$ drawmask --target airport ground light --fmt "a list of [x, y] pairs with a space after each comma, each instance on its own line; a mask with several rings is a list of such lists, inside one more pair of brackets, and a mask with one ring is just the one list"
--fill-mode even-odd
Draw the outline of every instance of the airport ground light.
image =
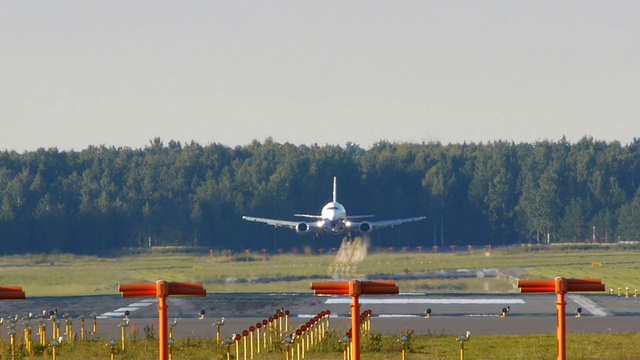
[[429, 308], [427, 308], [425, 312], [426, 316], [425, 314], [425, 318], [431, 318], [432, 314], [432, 310]]
[[32, 354], [32, 346], [33, 342], [32, 337], [32, 332], [33, 328], [31, 324], [31, 320], [32, 320], [31, 316], [26, 316], [22, 319], [24, 320], [23, 324], [24, 328], [25, 348], [27, 352], [28, 355]]
[[90, 314], [90, 318], [91, 316], [93, 320], [93, 325], [91, 334], [93, 339], [98, 332], [98, 328], [97, 315], [94, 311]]
[[582, 310], [583, 311], [581, 307], [578, 307], [576, 310], [576, 317], [579, 318], [580, 318], [582, 314]]
[[[321, 343], [329, 330], [328, 324], [328, 320], [330, 316], [330, 311], [322, 311], [297, 328], [292, 334], [285, 334], [285, 351], [293, 350], [288, 344], [296, 347], [298, 358], [304, 359], [311, 348]], [[286, 357], [290, 357], [288, 353]], [[293, 352], [290, 356], [293, 357]]]
[[86, 323], [86, 319], [84, 314], [81, 314], [78, 318], [81, 322], [81, 341], [85, 341], [86, 339], [86, 327], [85, 329]]
[[[7, 320], [9, 324], [8, 326], [10, 338], [10, 342], [13, 354], [16, 354], [17, 347], [19, 343], [17, 336], [19, 332], [17, 326], [19, 321], [22, 320], [21, 324], [23, 328], [24, 334], [21, 345], [28, 356], [30, 356], [34, 354], [33, 341], [33, 324], [37, 322], [38, 328], [39, 344], [42, 349], [48, 349], [52, 351], [56, 351], [53, 346], [54, 342], [61, 346], [62, 341], [74, 342], [75, 336], [70, 317], [67, 313], [63, 317], [70, 321], [66, 324], [65, 333], [61, 333], [61, 320], [57, 316], [57, 311], [43, 311], [41, 318], [30, 313], [21, 317], [15, 314], [10, 315]], [[52, 329], [50, 343], [47, 337], [47, 321], [50, 321]], [[4, 325], [5, 319], [0, 317], [0, 325]], [[16, 355], [12, 355], [12, 360], [15, 356]]]
[[406, 333], [404, 330], [401, 334], [401, 337], [397, 340], [401, 343], [402, 347], [401, 354], [401, 359], [406, 360], [406, 358], [410, 349], [410, 348], [409, 344], [414, 331], [413, 330], [409, 331], [407, 329]]
[[510, 306], [508, 306], [501, 309], [501, 313], [500, 317], [505, 319], [510, 312]]
[[214, 326], [216, 326], [217, 331], [216, 332], [216, 343], [219, 347], [222, 343], [221, 342], [221, 327], [224, 326], [225, 322], [225, 318], [223, 317], [220, 319], [215, 321]]
[[[629, 287], [625, 287], [625, 297], [628, 298], [630, 297], [630, 289]], [[638, 289], [635, 289], [634, 292], [633, 297], [636, 301], [638, 299], [639, 293]], [[622, 296], [622, 287], [618, 287], [617, 290], [617, 296], [620, 297]], [[609, 294], [612, 295], [614, 295], [614, 289], [612, 288], [609, 289]]]
[[465, 359], [465, 343], [470, 340], [470, 333], [468, 330], [465, 335], [461, 335], [455, 340], [460, 342], [460, 359], [463, 360]]
[[[236, 357], [255, 359], [256, 354], [266, 353], [270, 349], [275, 349], [284, 344], [286, 349], [290, 350], [287, 355], [293, 357], [293, 350], [297, 348], [298, 358], [304, 358], [304, 353], [308, 351], [310, 347], [320, 342], [324, 337], [330, 326], [330, 311], [322, 311], [298, 328], [291, 334], [289, 333], [290, 321], [289, 322], [290, 310], [278, 309], [274, 314], [267, 319], [250, 326], [240, 334], [235, 334], [225, 339], [224, 344], [230, 347], [234, 343], [236, 347]], [[222, 325], [223, 321], [218, 321], [217, 324]], [[239, 345], [242, 340], [242, 346]]]
[[[250, 326], [239, 334], [234, 334], [228, 338], [232, 340], [231, 344], [236, 344], [236, 356], [240, 356], [242, 347], [242, 357], [245, 358], [255, 359], [256, 354], [266, 353], [270, 349], [274, 349], [280, 346], [283, 341], [288, 336], [290, 310], [278, 309], [274, 314], [267, 319]], [[224, 317], [213, 324], [220, 327], [224, 324]], [[219, 343], [218, 338], [220, 333], [219, 329], [216, 338], [216, 342]], [[228, 344], [225, 338], [224, 344]], [[242, 346], [238, 343], [242, 340]]]
[[61, 326], [61, 320], [56, 317], [54, 317], [53, 321], [52, 319], [53, 327], [54, 331], [53, 332], [52, 341], [55, 341], [61, 338], [61, 334], [60, 330]]
[[268, 347], [267, 346], [267, 338], [268, 338], [267, 334], [269, 330], [269, 326], [270, 322], [267, 319], [263, 319], [262, 324], [263, 334], [263, 344], [262, 349], [266, 352]]
[[232, 336], [235, 346], [236, 353], [235, 358], [235, 359], [239, 359], [240, 349], [239, 343], [241, 339], [241, 335], [239, 334], [233, 334]]
[[[352, 346], [353, 332], [354, 334], [353, 328], [349, 328], [345, 333], [344, 337], [341, 339], [341, 343], [343, 343], [344, 349], [344, 359], [352, 359], [354, 355], [350, 350]], [[371, 320], [372, 310], [365, 310], [360, 316], [360, 335], [361, 337], [367, 334], [371, 331]]]
[[308, 353], [308, 335], [307, 328], [305, 325], [301, 325], [299, 329], [296, 332], [298, 336], [297, 336], [301, 345], [302, 353], [301, 351], [302, 357], [303, 360], [306, 356], [307, 351]]
[[65, 313], [63, 316], [65, 320], [65, 332], [66, 338], [70, 341], [75, 341], [75, 334], [73, 328], [73, 321], [68, 313]]
[[[244, 360], [247, 360], [248, 345], [247, 344], [247, 338], [249, 334], [249, 331], [247, 330], [243, 330], [242, 333], [243, 352], [243, 356]], [[251, 358], [253, 358], [252, 355]]]
[[407, 348], [408, 338], [406, 335], [402, 334], [399, 340], [400, 341], [402, 345], [402, 349], [401, 356], [402, 360], [406, 360], [407, 352]]
[[60, 344], [58, 341], [59, 340], [53, 340], [51, 344], [52, 352], [52, 358], [53, 360], [57, 360], [57, 354], [58, 348]]
[[121, 328], [121, 349], [123, 352], [126, 351], [126, 342], [127, 332], [127, 328], [129, 325], [129, 319], [127, 318], [120, 321], [119, 327]]
[[12, 316], [10, 319], [9, 332], [10, 336], [11, 352], [11, 356], [12, 360], [16, 360], [16, 334], [17, 332], [16, 327], [16, 323], [17, 317]]
[[173, 339], [173, 330], [176, 325], [177, 327], [177, 319], [173, 318], [175, 319], [168, 323], [169, 329], [169, 339]]
[[226, 337], [224, 341], [224, 342], [226, 349], [226, 356], [227, 360], [231, 360], [231, 344], [232, 344], [234, 340], [230, 337]]
[[169, 338], [168, 341], [168, 358], [169, 360], [173, 360], [173, 352], [174, 340], [173, 338]]
[[294, 357], [291, 354], [291, 348], [292, 338], [289, 336], [288, 335], [285, 339], [285, 358], [286, 360], [290, 360]]
[[254, 339], [256, 328], [256, 327], [252, 325], [249, 327], [250, 343], [250, 352], [251, 350], [250, 358], [253, 359], [254, 357]]
[[341, 342], [343, 345], [343, 359], [346, 360], [350, 360], [352, 355], [350, 350], [351, 346], [352, 333], [350, 331], [345, 334], [341, 340]]
[[39, 324], [39, 332], [40, 346], [45, 347], [47, 342], [46, 337], [47, 339], [47, 324], [42, 317], [38, 320]]
[[256, 332], [256, 350], [258, 354], [260, 354], [262, 349], [261, 342], [261, 336], [262, 322], [258, 322], [255, 324]]
[[107, 345], [110, 349], [110, 358], [111, 360], [115, 360], [115, 351], [117, 344], [117, 342], [116, 341], [112, 339]]

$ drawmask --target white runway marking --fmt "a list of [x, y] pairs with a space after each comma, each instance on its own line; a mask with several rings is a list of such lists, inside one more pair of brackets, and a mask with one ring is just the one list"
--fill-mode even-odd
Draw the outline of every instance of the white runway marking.
[[128, 311], [130, 312], [135, 311], [139, 309], [139, 307], [135, 307], [129, 306], [131, 307], [122, 307], [112, 311], [114, 312], [118, 312], [125, 313], [123, 312]]
[[570, 294], [572, 295], [567, 295], [567, 297], [579, 305], [584, 309], [582, 310], [588, 311], [595, 316], [603, 317], [608, 315], [606, 311], [597, 305], [592, 301], [581, 295]]
[[[406, 299], [400, 298], [360, 298], [359, 303], [362, 304], [393, 304], [401, 305], [416, 304], [431, 304], [454, 305], [482, 305], [486, 304], [490, 305], [495, 304], [505, 305], [520, 304], [527, 304], [523, 299], [485, 299], [481, 298], [473, 299], [451, 298], [433, 299], [423, 298], [425, 299], [415, 298]], [[330, 298], [325, 301], [325, 304], [352, 304], [352, 298], [335, 298]]]
[[106, 312], [96, 317], [99, 319], [103, 319], [115, 317], [123, 317], [124, 315], [123, 313], [119, 312]]
[[142, 300], [138, 302], [131, 304], [126, 307], [122, 307], [112, 311], [104, 313], [98, 316], [98, 318], [124, 317], [125, 311], [133, 312], [147, 306], [158, 302], [156, 299], [148, 299], [146, 300]]

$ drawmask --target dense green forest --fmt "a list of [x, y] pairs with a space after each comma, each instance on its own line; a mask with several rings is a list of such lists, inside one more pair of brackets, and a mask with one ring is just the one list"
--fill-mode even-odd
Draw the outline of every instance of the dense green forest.
[[4, 254], [49, 251], [101, 254], [124, 248], [154, 245], [190, 245], [218, 249], [287, 249], [306, 246], [325, 248], [338, 246], [341, 239], [327, 236], [317, 242], [310, 236], [300, 236], [291, 231], [243, 221], [241, 215], [294, 219], [293, 213], [318, 213], [323, 205], [331, 200], [332, 178], [338, 176], [338, 201], [345, 205], [349, 214], [375, 214], [377, 219], [385, 219], [426, 215], [428, 220], [372, 233], [373, 245], [383, 247], [472, 245], [561, 242], [591, 242], [594, 228], [598, 242], [640, 241], [640, 139], [627, 145], [584, 138], [573, 145], [565, 140], [518, 143], [503, 141], [476, 144], [404, 143], [379, 142], [366, 151], [353, 143], [342, 146], [298, 146], [269, 139], [233, 148], [217, 144], [204, 145], [154, 139], [144, 149], [91, 147], [81, 151], [59, 151], [54, 148], [22, 153], [7, 151], [0, 153], [0, 240]]

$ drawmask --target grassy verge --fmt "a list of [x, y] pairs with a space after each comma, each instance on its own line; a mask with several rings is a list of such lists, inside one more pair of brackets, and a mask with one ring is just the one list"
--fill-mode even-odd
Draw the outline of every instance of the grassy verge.
[[[555, 335], [532, 335], [530, 336], [484, 336], [472, 337], [465, 345], [465, 356], [470, 359], [516, 360], [545, 359], [557, 359]], [[640, 341], [640, 334], [567, 334], [567, 352], [571, 359], [627, 360], [640, 358], [640, 348], [634, 345]], [[457, 359], [460, 355], [460, 343], [450, 336], [411, 336], [408, 345], [408, 359]], [[175, 358], [195, 360], [214, 359], [226, 359], [226, 351], [224, 347], [218, 348], [212, 339], [193, 339], [177, 340], [172, 350]], [[397, 338], [383, 337], [374, 332], [362, 340], [362, 358], [374, 360], [401, 357], [402, 345]], [[111, 352], [105, 341], [90, 342], [64, 342], [57, 350], [59, 360], [71, 360], [107, 358]], [[126, 351], [121, 351], [118, 344], [115, 350], [116, 359], [145, 360], [158, 359], [158, 341], [153, 339], [128, 340]], [[332, 333], [319, 344], [308, 351], [308, 358], [320, 360], [337, 360], [343, 358], [343, 347], [337, 334]], [[30, 355], [26, 353], [23, 344], [17, 343], [17, 358], [22, 359], [51, 358], [52, 348], [45, 349], [40, 346], [34, 346], [34, 353]], [[283, 359], [283, 344], [277, 344], [258, 355], [256, 350], [255, 359]], [[11, 347], [9, 342], [0, 342], [0, 359], [11, 359]], [[230, 348], [232, 358], [235, 358], [235, 345]], [[243, 357], [243, 344], [239, 348], [240, 359]]]
[[[600, 278], [610, 288], [640, 288], [640, 265], [637, 261], [637, 248], [597, 247], [585, 249], [551, 248], [511, 248], [495, 250], [489, 254], [484, 251], [449, 253], [381, 253], [369, 254], [363, 261], [353, 264], [335, 264], [333, 255], [276, 255], [265, 258], [259, 255], [227, 257], [222, 255], [173, 253], [151, 251], [140, 255], [111, 258], [65, 255], [67, 254], [8, 256], [0, 257], [0, 285], [22, 285], [28, 296], [50, 296], [116, 294], [119, 283], [147, 282], [163, 279], [169, 281], [192, 281], [203, 282], [209, 292], [310, 292], [309, 282], [337, 277], [348, 279], [388, 277], [397, 280], [402, 292], [457, 292], [462, 293], [477, 292], [507, 293], [515, 290], [515, 280], [509, 276], [509, 269], [518, 269], [517, 276], [523, 278], [552, 278], [556, 276]], [[437, 276], [439, 271], [465, 269], [473, 273], [485, 269], [499, 269], [504, 276], [490, 278]]]

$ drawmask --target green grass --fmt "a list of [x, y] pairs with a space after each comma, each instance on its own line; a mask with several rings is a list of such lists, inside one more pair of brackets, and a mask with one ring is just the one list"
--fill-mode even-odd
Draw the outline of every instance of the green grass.
[[[514, 279], [507, 276], [499, 278], [483, 278], [409, 280], [408, 274], [429, 274], [439, 270], [467, 269], [471, 270], [519, 268], [525, 270], [519, 275], [523, 278], [552, 278], [560, 275], [569, 278], [601, 278], [608, 288], [640, 288], [640, 264], [637, 260], [637, 250], [617, 247], [598, 247], [582, 250], [574, 250], [563, 247], [545, 248], [511, 248], [493, 251], [489, 257], [480, 251], [451, 254], [383, 253], [371, 254], [358, 264], [337, 267], [332, 264], [334, 257], [330, 255], [274, 255], [265, 260], [260, 256], [250, 257], [248, 262], [244, 254], [231, 259], [226, 256], [211, 256], [207, 253], [191, 254], [152, 251], [140, 255], [104, 258], [63, 254], [8, 256], [0, 257], [0, 285], [21, 285], [29, 296], [52, 296], [118, 294], [118, 283], [152, 282], [159, 279], [170, 281], [195, 281], [204, 283], [208, 292], [310, 292], [310, 282], [325, 279], [336, 273], [346, 279], [355, 278], [374, 279], [381, 276], [396, 275], [401, 292], [477, 293], [482, 292], [503, 293], [516, 291]], [[254, 281], [266, 277], [274, 277], [273, 281], [266, 283]], [[601, 267], [594, 267], [593, 263], [600, 263]]]
[[[482, 336], [472, 337], [465, 345], [465, 358], [472, 359], [515, 360], [548, 359], [557, 359], [555, 335], [532, 335], [530, 336]], [[567, 334], [567, 354], [570, 359], [630, 360], [640, 358], [640, 348], [634, 345], [640, 341], [640, 334]], [[407, 348], [407, 359], [458, 359], [460, 355], [460, 344], [453, 336], [411, 336]], [[226, 359], [226, 347], [217, 348], [214, 339], [190, 338], [176, 341], [172, 350], [174, 358], [195, 360], [214, 359]], [[398, 340], [400, 334], [396, 337], [382, 337], [376, 332], [363, 337], [361, 344], [361, 357], [365, 359], [378, 360], [401, 357], [402, 345]], [[107, 358], [112, 350], [106, 345], [107, 341], [63, 342], [58, 349], [58, 359], [63, 360], [67, 359], [71, 360]], [[139, 339], [128, 339], [126, 351], [121, 351], [119, 342], [115, 349], [116, 359], [145, 360], [158, 359], [158, 341], [154, 339]], [[343, 348], [338, 334], [331, 332], [322, 342], [308, 351], [308, 358], [322, 360], [337, 360], [343, 358]], [[32, 355], [27, 354], [21, 340], [16, 342], [17, 359], [33, 359], [50, 358], [52, 349], [45, 349], [37, 345]], [[255, 350], [255, 359], [284, 359], [284, 346], [280, 342], [272, 344], [267, 351], [262, 351], [259, 356]], [[11, 349], [10, 342], [0, 342], [0, 359], [11, 359]], [[243, 344], [239, 344], [239, 355], [243, 359]], [[230, 348], [231, 356], [235, 358], [235, 344]]]

